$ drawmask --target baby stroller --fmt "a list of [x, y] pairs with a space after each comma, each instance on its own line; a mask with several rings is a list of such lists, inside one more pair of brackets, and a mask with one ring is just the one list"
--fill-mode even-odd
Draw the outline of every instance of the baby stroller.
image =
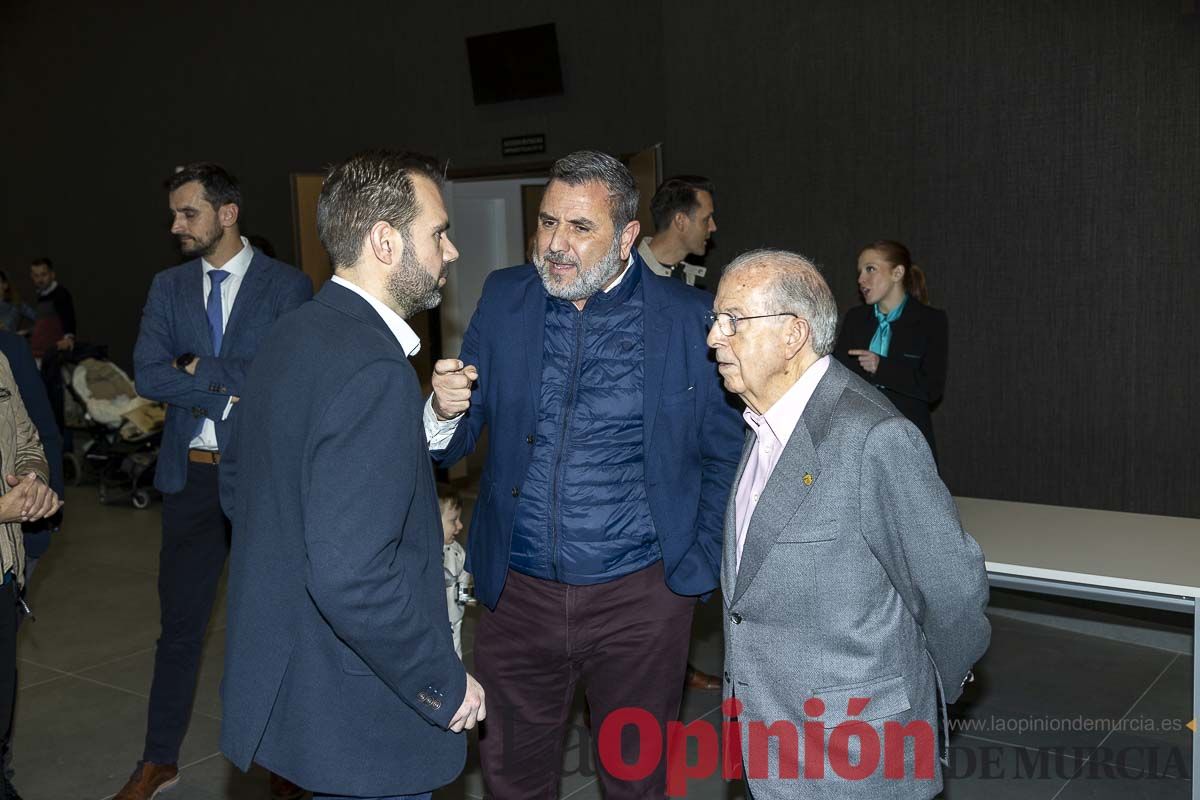
[[67, 426], [86, 435], [88, 440], [81, 448], [81, 457], [73, 453], [69, 455], [68, 477], [73, 472], [76, 486], [87, 476], [97, 481], [99, 499], [102, 504], [127, 499], [137, 509], [148, 509], [155, 495], [152, 486], [166, 407], [137, 395], [133, 382], [116, 364], [103, 358], [103, 351], [78, 354], [63, 365]]

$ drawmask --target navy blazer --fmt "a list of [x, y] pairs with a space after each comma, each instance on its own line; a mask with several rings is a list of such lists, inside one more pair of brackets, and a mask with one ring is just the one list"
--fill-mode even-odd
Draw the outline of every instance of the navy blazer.
[[[711, 310], [712, 295], [652, 272], [634, 250], [635, 268], [642, 270], [645, 345], [643, 430], [646, 490], [669, 589], [681, 595], [700, 596], [712, 591], [719, 583], [723, 515], [742, 446], [744, 423], [725, 392], [706, 342], [706, 313]], [[432, 452], [441, 465], [451, 465], [472, 451], [486, 425], [489, 429], [487, 460], [470, 526], [467, 568], [474, 577], [477, 597], [491, 609], [498, 603], [508, 571], [512, 532], [519, 493], [532, 457], [542, 374], [544, 323], [547, 293], [532, 264], [495, 271], [488, 277], [463, 342], [460, 360], [478, 367], [479, 379], [466, 415], [446, 449]]]
[[[231, 395], [242, 397], [247, 370], [267, 332], [278, 318], [312, 297], [312, 281], [303, 273], [256, 250], [239, 289], [223, 335], [220, 354], [213, 354], [205, 304], [202, 260], [195, 259], [156, 274], [147, 298], [134, 351], [135, 383], [139, 395], [168, 405], [154, 485], [162, 493], [180, 492], [186, 483], [188, 450], [199, 420], [205, 416], [214, 421], [220, 451], [227, 450], [230, 423], [222, 418]], [[196, 354], [199, 361], [194, 377], [172, 366], [173, 359], [188, 352]]]
[[417, 794], [451, 783], [465, 763], [466, 737], [446, 730], [465, 697], [466, 674], [452, 644], [443, 580], [443, 541], [434, 478], [422, 420], [424, 400], [415, 371], [385, 322], [363, 298], [332, 281], [310, 302], [280, 320], [264, 342], [246, 380], [246, 398], [239, 403], [233, 447], [222, 461], [224, 499], [233, 522], [223, 696], [222, 751], [242, 770], [256, 762], [317, 793], [372, 797]]

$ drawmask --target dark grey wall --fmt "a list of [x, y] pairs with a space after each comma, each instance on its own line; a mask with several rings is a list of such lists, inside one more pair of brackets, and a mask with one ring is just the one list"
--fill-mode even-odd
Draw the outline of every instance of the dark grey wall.
[[[655, 5], [619, 0], [597, 15], [594, 8], [537, 0], [515, 4], [477, 0], [419, 4], [369, 0], [344, 6], [313, 2], [254, 2], [222, 14], [213, 5], [191, 6], [147, 3], [139, 13], [116, 11], [78, 0], [48, 4], [19, 0], [0, 4], [0, 107], [6, 110], [0, 141], [6, 156], [0, 212], [0, 268], [17, 273], [27, 296], [29, 258], [46, 253], [54, 257], [62, 281], [75, 293], [83, 336], [111, 344], [113, 357], [128, 365], [141, 307], [153, 273], [178, 260], [167, 230], [166, 195], [160, 185], [176, 164], [200, 159], [220, 161], [241, 178], [245, 194], [244, 228], [268, 237], [284, 260], [293, 257], [290, 172], [316, 170], [365, 146], [401, 146], [450, 158], [451, 167], [499, 163], [502, 136], [544, 132], [552, 154], [590, 146], [630, 153], [660, 140], [662, 124], [653, 92], [644, 90], [661, 71], [659, 17]], [[567, 96], [475, 108], [470, 90], [464, 36], [556, 21]]]
[[754, 4], [664, 2], [666, 82], [675, 90], [664, 139], [669, 170], [710, 172], [717, 182], [720, 263], [746, 247], [769, 245], [798, 249], [824, 266], [843, 308], [855, 302], [854, 265], [858, 247], [879, 237], [903, 240], [928, 273], [933, 302], [950, 314], [951, 357], [945, 401], [934, 417], [947, 483], [962, 495], [1200, 517], [1200, 436], [1195, 409], [1200, 392], [1200, 266], [1200, 19], [1173, 0], [867, 2], [855, 0]]
[[[0, 9], [0, 99], [7, 123], [0, 130], [6, 172], [0, 194], [0, 265], [23, 275], [32, 254], [51, 253], [77, 297], [84, 331], [127, 360], [149, 277], [174, 260], [160, 182], [174, 164], [203, 157], [222, 161], [241, 176], [247, 192], [247, 224], [292, 256], [289, 172], [314, 169], [365, 145], [400, 145], [439, 153], [458, 167], [498, 163], [501, 136], [545, 131], [551, 157], [584, 145], [627, 153], [662, 140], [667, 171], [708, 173], [719, 182], [717, 267], [744, 248], [768, 244], [798, 249], [824, 265], [843, 307], [855, 301], [852, 264], [859, 244], [882, 236], [904, 240], [929, 273], [933, 300], [951, 316], [951, 365], [946, 400], [935, 418], [948, 483], [959, 494], [1200, 517], [1200, 434], [1192, 408], [1200, 391], [1195, 311], [1200, 295], [1200, 181], [1200, 20], [1177, 0], [970, 0], [909, 3], [857, 0], [729, 2], [494, 3], [477, 0], [428, 4], [257, 3], [227, 14], [205, 7], [147, 5], [139, 14], [118, 14], [75, 0], [46, 5], [25, 0]], [[462, 37], [547, 21], [558, 24], [568, 94], [562, 98], [475, 108], [471, 101]]]

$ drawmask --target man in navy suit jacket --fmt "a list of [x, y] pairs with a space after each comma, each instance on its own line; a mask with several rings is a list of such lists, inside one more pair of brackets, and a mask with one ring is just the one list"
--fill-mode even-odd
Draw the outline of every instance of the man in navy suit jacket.
[[144, 756], [116, 800], [144, 800], [178, 780], [176, 763], [191, 713], [202, 642], [228, 552], [228, 522], [220, 507], [219, 478], [222, 452], [226, 450], [250, 363], [275, 320], [312, 297], [311, 281], [304, 274], [253, 249], [239, 231], [240, 190], [236, 179], [216, 164], [202, 163], [185, 167], [167, 179], [173, 232], [184, 254], [195, 259], [156, 274], [147, 299], [134, 352], [136, 387], [140, 395], [169, 404], [154, 484], [164, 495], [159, 575], [162, 633], [157, 645]]
[[460, 774], [467, 753], [463, 731], [484, 717], [483, 691], [455, 654], [445, 602], [440, 515], [423, 427], [420, 382], [408, 359], [421, 343], [404, 319], [438, 304], [448, 264], [459, 255], [450, 240], [438, 171], [431, 161], [408, 155], [377, 152], [358, 155], [330, 171], [318, 202], [318, 230], [336, 273], [315, 299], [281, 322], [268, 337], [248, 376], [246, 400], [239, 405], [233, 476], [225, 499], [234, 519], [223, 696], [222, 751], [243, 770], [254, 761], [315, 791], [317, 796], [425, 797]]
[[[605, 154], [584, 151], [557, 161], [540, 207], [534, 264], [497, 271], [489, 277], [465, 338], [460, 359], [438, 361], [426, 421], [432, 453], [444, 465], [471, 452], [486, 425], [490, 429], [487, 460], [468, 540], [469, 564], [484, 611], [476, 633], [475, 664], [489, 697], [490, 720], [479, 742], [488, 795], [499, 797], [552, 797], [557, 790], [565, 726], [577, 679], [585, 680], [594, 725], [619, 708], [647, 710], [662, 730], [679, 713], [694, 602], [718, 585], [723, 514], [742, 441], [742, 421], [725, 394], [704, 342], [711, 295], [653, 273], [631, 247], [638, 234], [637, 189], [623, 164]], [[605, 748], [601, 738], [601, 777], [607, 798], [664, 796], [664, 763], [634, 780], [620, 781], [607, 769], [622, 752]], [[622, 754], [626, 765], [637, 760], [635, 748]]]

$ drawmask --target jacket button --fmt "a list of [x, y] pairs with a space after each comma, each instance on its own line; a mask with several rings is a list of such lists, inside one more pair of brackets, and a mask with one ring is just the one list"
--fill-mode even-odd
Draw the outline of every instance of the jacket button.
[[723, 674], [724, 679], [727, 683], [732, 681], [731, 680], [730, 675], [726, 670]]
[[519, 487], [515, 486], [513, 486], [511, 490], [511, 493], [513, 497], [518, 497], [520, 493]]
[[733, 624], [740, 624], [743, 620], [742, 616], [736, 612], [730, 613], [730, 619]]
[[526, 438], [526, 442], [531, 445], [535, 443], [535, 438], [533, 434], [529, 434]]
[[194, 418], [199, 418], [204, 416], [204, 409], [200, 407], [192, 407], [192, 414]]

